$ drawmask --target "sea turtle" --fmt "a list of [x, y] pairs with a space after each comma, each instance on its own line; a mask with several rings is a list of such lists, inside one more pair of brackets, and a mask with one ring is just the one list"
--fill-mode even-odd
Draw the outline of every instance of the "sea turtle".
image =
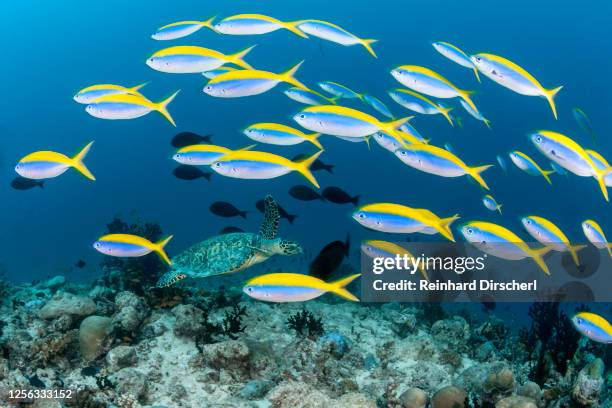
[[276, 201], [269, 194], [264, 201], [264, 219], [258, 234], [244, 232], [224, 234], [212, 237], [192, 246], [178, 255], [172, 258], [171, 270], [163, 275], [157, 282], [157, 287], [166, 287], [188, 277], [193, 278], [201, 278], [240, 271], [263, 261], [276, 254], [289, 256], [301, 253], [302, 249], [298, 242], [276, 238], [279, 224], [280, 215]]

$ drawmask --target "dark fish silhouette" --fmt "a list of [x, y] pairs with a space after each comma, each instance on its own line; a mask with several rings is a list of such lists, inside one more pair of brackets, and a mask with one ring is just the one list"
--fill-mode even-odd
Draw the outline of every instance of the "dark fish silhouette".
[[92, 366], [88, 366], [81, 369], [81, 374], [84, 376], [96, 376], [99, 371], [101, 371], [96, 367]]
[[206, 180], [210, 180], [212, 172], [205, 172], [198, 168], [193, 166], [185, 165], [180, 165], [174, 169], [172, 173], [175, 177], [179, 179], [188, 181], [195, 180], [201, 178], [205, 178]]
[[75, 264], [74, 266], [77, 268], [81, 269], [85, 267], [86, 266], [86, 262], [82, 260], [78, 260]]
[[322, 193], [323, 197], [327, 200], [334, 203], [339, 204], [344, 204], [351, 203], [355, 206], [358, 206], [359, 200], [359, 195], [352, 197], [345, 191], [338, 187], [331, 186], [324, 189]]
[[[277, 204], [278, 208], [281, 218], [287, 219], [287, 221], [291, 224], [293, 224], [293, 222], [297, 217], [298, 216], [293, 214], [289, 214], [284, 208]], [[255, 205], [258, 210], [262, 213], [264, 213], [264, 200], [258, 200]]]
[[16, 190], [27, 190], [31, 189], [35, 187], [44, 188], [44, 182], [42, 181], [29, 179], [22, 177], [15, 177], [11, 182], [11, 187]]
[[34, 387], [39, 388], [46, 388], [46, 386], [44, 382], [36, 375], [33, 376], [28, 378], [29, 384]]
[[310, 264], [309, 269], [309, 273], [310, 275], [321, 279], [327, 281], [333, 272], [337, 270], [342, 263], [344, 258], [349, 256], [350, 242], [350, 238], [348, 235], [345, 242], [339, 241], [339, 240], [331, 242], [324, 247]]
[[207, 143], [211, 143], [211, 139], [212, 135], [206, 135], [202, 136], [192, 132], [181, 132], [174, 136], [171, 142], [172, 146], [176, 148], [180, 148], [191, 145], [198, 144], [203, 142]]
[[[311, 172], [312, 171], [317, 171], [324, 170], [328, 172], [329, 173], [333, 174], [333, 168], [336, 166], [332, 165], [326, 164], [319, 159], [316, 159], [310, 167]], [[291, 160], [294, 161], [300, 161], [305, 159], [309, 157], [307, 154], [298, 154]]]
[[241, 228], [232, 226], [229, 226], [224, 228], [218, 233], [222, 234], [235, 233], [245, 232]]
[[226, 217], [226, 218], [239, 216], [246, 219], [247, 211], [242, 211], [237, 208], [232, 204], [228, 202], [221, 201], [217, 201], [210, 205], [209, 209], [212, 213], [221, 217]]
[[324, 200], [323, 196], [308, 186], [304, 185], [296, 185], [291, 187], [289, 191], [289, 195], [296, 199], [303, 201]]

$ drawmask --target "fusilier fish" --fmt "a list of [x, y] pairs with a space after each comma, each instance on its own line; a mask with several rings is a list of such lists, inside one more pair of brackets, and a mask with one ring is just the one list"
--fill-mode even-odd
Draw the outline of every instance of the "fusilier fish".
[[458, 214], [448, 218], [440, 218], [429, 210], [412, 208], [402, 205], [391, 203], [375, 203], [361, 206], [354, 211], [352, 215], [353, 219], [363, 226], [370, 229], [383, 232], [394, 233], [413, 233], [418, 232], [430, 235], [438, 233], [451, 241], [455, 242], [450, 226], [455, 221], [459, 218]]
[[292, 161], [280, 156], [271, 153], [243, 150], [233, 152], [223, 156], [213, 163], [211, 167], [215, 172], [228, 177], [246, 179], [269, 179], [278, 177], [294, 171], [297, 171], [316, 187], [319, 188], [319, 184], [311, 172], [309, 168], [322, 152], [321, 150], [306, 159], [299, 161]]
[[133, 87], [125, 87], [120, 85], [110, 84], [103, 84], [93, 85], [85, 88], [76, 93], [73, 99], [77, 102], [83, 104], [88, 104], [103, 96], [117, 94], [131, 94], [140, 95], [139, 90], [147, 84], [147, 82]]
[[255, 35], [266, 34], [281, 29], [286, 29], [299, 36], [305, 38], [309, 37], [296, 26], [302, 21], [287, 22], [283, 22], [274, 18], [260, 14], [239, 14], [224, 18], [213, 26], [215, 31], [223, 34], [234, 35]]
[[600, 343], [608, 344], [612, 343], [612, 325], [604, 318], [594, 313], [588, 312], [579, 312], [572, 318], [572, 322], [577, 331], [591, 340]]
[[296, 87], [304, 89], [308, 89], [306, 86], [293, 77], [303, 62], [302, 61], [287, 71], [279, 74], [258, 70], [239, 70], [227, 72], [216, 76], [210, 80], [203, 90], [206, 93], [212, 96], [226, 98], [243, 97], [261, 94], [266, 92], [282, 82], [288, 83]]
[[373, 39], [362, 39], [340, 27], [329, 22], [318, 20], [304, 20], [297, 23], [297, 27], [303, 32], [307, 34], [346, 46], [360, 45], [364, 47], [372, 56], [377, 57], [371, 46], [371, 44], [377, 41]]
[[526, 231], [535, 239], [542, 244], [551, 247], [558, 252], [570, 252], [572, 259], [576, 265], [580, 265], [577, 252], [586, 247], [583, 245], [572, 245], [564, 233], [552, 222], [542, 217], [536, 216], [527, 216], [520, 219]]
[[208, 28], [213, 31], [215, 31], [212, 24], [215, 18], [214, 16], [204, 21], [194, 21], [194, 20], [174, 22], [163, 26], [157, 29], [155, 33], [151, 35], [151, 38], [157, 40], [172, 40], [182, 38], [190, 35], [198, 31], [204, 27]]
[[601, 227], [596, 221], [592, 220], [585, 220], [581, 225], [584, 233], [586, 237], [596, 248], [601, 249], [606, 249], [612, 259], [612, 244], [608, 242], [606, 237]]
[[139, 257], [144, 256], [152, 252], [156, 252], [169, 266], [171, 262], [164, 249], [167, 244], [173, 237], [172, 235], [158, 242], [154, 243], [145, 238], [129, 234], [108, 234], [98, 239], [93, 245], [96, 250], [106, 255], [117, 257]]
[[299, 302], [311, 300], [321, 296], [326, 293], [332, 293], [348, 300], [357, 302], [360, 300], [344, 288], [362, 274], [354, 274], [333, 282], [326, 282], [318, 278], [308, 275], [292, 273], [270, 273], [253, 278], [248, 281], [243, 288], [244, 293], [251, 297], [262, 301], [283, 303], [288, 302]]
[[146, 64], [154, 70], [166, 73], [175, 73], [179, 74], [192, 73], [201, 73], [217, 69], [226, 64], [234, 64], [245, 69], [254, 69], [242, 59], [255, 47], [253, 46], [231, 55], [226, 55], [218, 51], [198, 46], [173, 46], [155, 52], [151, 57], [147, 59]]
[[606, 177], [612, 173], [612, 167], [608, 167], [603, 169], [598, 168], [589, 154], [580, 145], [570, 138], [562, 134], [556, 132], [545, 130], [541, 130], [531, 134], [530, 138], [538, 150], [550, 160], [555, 162], [569, 171], [579, 176], [586, 177], [594, 177], [598, 183], [606, 201], [609, 201], [608, 193], [606, 183]]
[[500, 166], [503, 170], [503, 171], [507, 173], [507, 167], [506, 162], [501, 155], [497, 155], [496, 158], [497, 161]]
[[518, 168], [522, 170], [526, 173], [532, 176], [543, 176], [549, 184], [552, 184], [549, 175], [555, 172], [552, 170], [544, 170], [530, 157], [524, 153], [517, 151], [513, 151], [509, 153], [510, 159]]
[[22, 158], [15, 167], [15, 171], [22, 177], [29, 179], [38, 180], [52, 178], [56, 177], [62, 174], [71, 167], [75, 169], [88, 179], [92, 181], [96, 179], [83, 162], [84, 159], [94, 142], [92, 141], [85, 146], [78, 154], [73, 157], [69, 157], [61, 153], [50, 151], [39, 151], [31, 153]]
[[458, 88], [448, 80], [436, 72], [428, 68], [414, 65], [404, 65], [396, 68], [391, 71], [392, 76], [403, 85], [417, 92], [442, 99], [459, 97], [463, 100], [476, 111], [478, 110], [470, 98], [472, 91], [462, 90]]
[[320, 149], [324, 149], [318, 140], [320, 133], [306, 134], [303, 132], [285, 125], [274, 123], [257, 123], [247, 127], [243, 133], [249, 138], [258, 142], [277, 145], [295, 145], [307, 141], [311, 143]]
[[452, 119], [449, 114], [452, 108], [437, 104], [424, 96], [412, 91], [404, 89], [395, 89], [388, 92], [390, 97], [397, 103], [405, 108], [418, 113], [430, 115], [435, 114], [442, 114], [453, 127], [454, 125]]
[[467, 223], [459, 229], [461, 233], [467, 241], [480, 250], [490, 255], [507, 260], [521, 260], [527, 258], [532, 258], [546, 274], [550, 274], [549, 268], [544, 261], [543, 256], [553, 248], [547, 246], [537, 249], [532, 249], [519, 237], [511, 231], [499, 225], [487, 222], [475, 221]]
[[104, 96], [95, 100], [85, 107], [86, 112], [95, 117], [103, 119], [118, 120], [134, 119], [145, 115], [153, 111], [157, 111], [161, 114], [174, 126], [177, 126], [167, 109], [168, 104], [173, 101], [180, 91], [180, 89], [167, 98], [157, 103], [153, 102], [146, 98], [140, 95], [124, 94], [114, 94]]
[[[234, 150], [220, 146], [208, 144], [198, 144], [194, 145], [190, 145], [179, 149], [172, 157], [175, 161], [184, 165], [210, 165], [222, 157], [234, 151]], [[256, 145], [251, 145], [239, 150], [249, 150]]]
[[489, 129], [491, 128], [490, 124], [490, 120], [486, 119], [482, 114], [482, 113], [476, 110], [475, 110], [468, 104], [463, 100], [460, 100], [460, 103], [465, 110], [473, 117], [478, 120], [483, 122]]
[[390, 119], [394, 119], [394, 116], [386, 105], [379, 99], [369, 94], [363, 94], [363, 101], [368, 105], [381, 114]]
[[422, 144], [414, 144], [396, 150], [395, 155], [404, 163], [414, 168], [424, 172], [444, 177], [459, 177], [467, 175], [473, 178], [484, 188], [488, 190], [489, 188], [480, 174], [493, 165], [486, 165], [474, 167], [469, 167], [458, 157], [446, 150], [432, 145]]
[[378, 131], [382, 131], [393, 137], [402, 145], [406, 144], [396, 129], [411, 118], [409, 117], [387, 122], [382, 122], [370, 115], [354, 109], [335, 105], [322, 105], [309, 107], [296, 114], [293, 118], [300, 126], [311, 131], [335, 136], [353, 138], [361, 138], [368, 137]]
[[485, 207], [491, 211], [498, 211], [501, 216], [502, 212], [501, 210], [502, 206], [502, 205], [497, 203], [495, 199], [490, 195], [485, 195], [482, 200]]
[[304, 89], [296, 87], [292, 87], [284, 91], [284, 92], [289, 98], [297, 102], [309, 105], [317, 105], [336, 104], [337, 97], [331, 98], [325, 96], [313, 90], [308, 89]]
[[524, 69], [508, 59], [496, 55], [485, 53], [480, 53], [471, 56], [471, 60], [481, 73], [499, 84], [520, 94], [530, 96], [538, 96], [546, 98], [556, 120], [557, 116], [557, 112], [554, 100], [555, 95], [562, 89], [562, 85], [553, 89], [546, 89], [530, 74]]
[[338, 98], [358, 99], [362, 99], [363, 95], [356, 92], [345, 86], [335, 82], [329, 81], [323, 81], [318, 83], [319, 87], [329, 94], [333, 95]]
[[447, 42], [435, 42], [431, 44], [438, 52], [447, 58], [460, 65], [466, 68], [472, 69], [475, 75], [478, 82], [481, 82], [478, 72], [478, 70], [474, 64], [471, 60], [469, 55], [456, 46]]

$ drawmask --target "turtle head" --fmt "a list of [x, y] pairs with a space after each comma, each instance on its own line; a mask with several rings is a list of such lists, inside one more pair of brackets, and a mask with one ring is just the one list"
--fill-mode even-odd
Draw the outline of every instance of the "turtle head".
[[287, 256], [302, 254], [303, 250], [300, 244], [295, 241], [287, 240], [279, 240], [277, 249], [279, 254]]

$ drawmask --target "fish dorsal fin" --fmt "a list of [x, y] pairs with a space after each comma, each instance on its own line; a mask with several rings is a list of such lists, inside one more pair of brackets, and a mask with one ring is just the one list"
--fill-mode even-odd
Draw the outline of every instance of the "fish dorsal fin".
[[264, 200], [264, 219], [260, 229], [260, 233], [264, 239], [270, 240], [275, 238], [278, 230], [280, 217], [280, 213], [278, 209], [278, 205], [271, 195], [267, 195]]

